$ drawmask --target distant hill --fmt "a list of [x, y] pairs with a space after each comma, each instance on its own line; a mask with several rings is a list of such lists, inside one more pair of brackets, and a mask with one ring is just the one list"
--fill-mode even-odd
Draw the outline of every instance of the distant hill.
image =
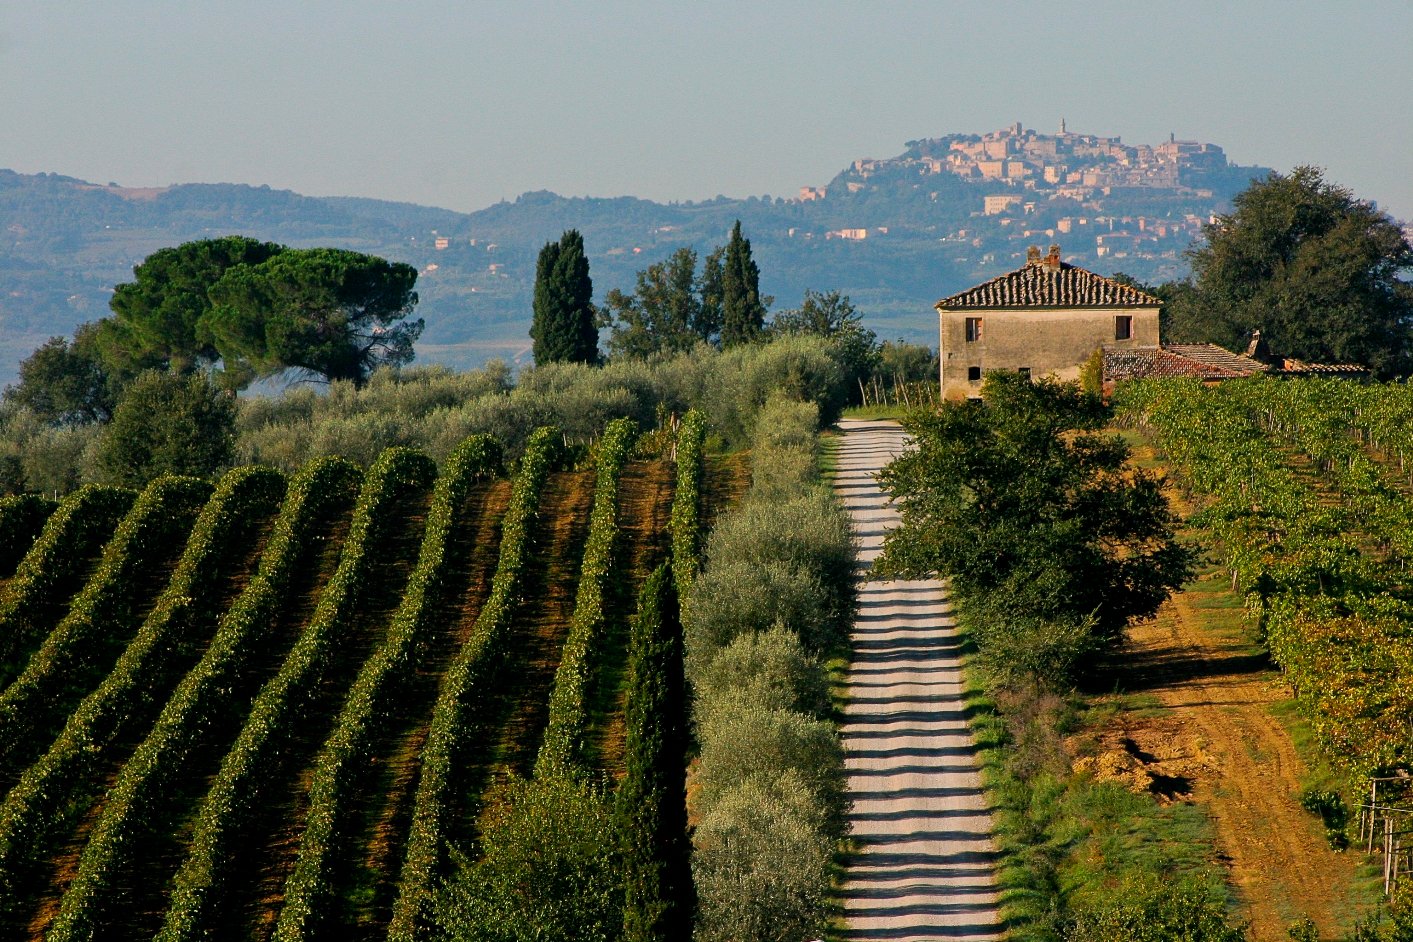
[[664, 204], [633, 198], [569, 198], [538, 191], [468, 214], [410, 204], [351, 197], [315, 198], [262, 186], [198, 183], [146, 190], [103, 185], [54, 174], [25, 175], [0, 169], [0, 384], [13, 381], [18, 362], [47, 337], [105, 315], [113, 285], [130, 279], [132, 267], [157, 248], [234, 232], [297, 246], [329, 245], [371, 252], [420, 268], [418, 313], [428, 321], [418, 358], [469, 367], [492, 357], [526, 357], [535, 256], [542, 245], [572, 226], [584, 233], [597, 293], [632, 285], [634, 272], [686, 243], [704, 253], [724, 241], [733, 221], [740, 218], [762, 272], [762, 286], [779, 308], [795, 305], [806, 288], [839, 289], [850, 295], [880, 335], [933, 343], [932, 302], [1022, 263], [1026, 245], [1059, 242], [1067, 260], [1106, 274], [1119, 269], [1144, 280], [1163, 280], [1187, 273], [1182, 254], [1207, 218], [1268, 168], [1231, 166], [1216, 145], [1184, 141], [1135, 146], [1095, 135], [1043, 134], [1016, 126], [984, 135], [956, 134], [911, 142], [897, 158], [858, 160], [822, 187], [803, 187], [796, 198], [747, 198]]

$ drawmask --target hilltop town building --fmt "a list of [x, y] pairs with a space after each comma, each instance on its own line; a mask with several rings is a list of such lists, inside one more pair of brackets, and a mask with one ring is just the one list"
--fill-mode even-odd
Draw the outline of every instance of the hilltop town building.
[[947, 399], [979, 396], [983, 374], [995, 370], [1017, 371], [1035, 377], [1052, 376], [1062, 380], [1078, 379], [1086, 361], [1101, 347], [1118, 351], [1159, 347], [1159, 300], [1141, 291], [1062, 261], [1057, 244], [1043, 258], [1038, 247], [1031, 247], [1024, 267], [937, 302], [940, 329], [941, 391]]

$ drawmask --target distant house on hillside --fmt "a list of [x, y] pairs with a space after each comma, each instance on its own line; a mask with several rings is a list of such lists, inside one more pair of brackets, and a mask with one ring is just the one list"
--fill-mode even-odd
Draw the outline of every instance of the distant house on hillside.
[[1038, 247], [1029, 247], [1026, 266], [938, 302], [942, 394], [947, 399], [979, 396], [983, 374], [994, 370], [1017, 371], [1037, 377], [1052, 376], [1062, 380], [1076, 380], [1096, 349], [1131, 351], [1160, 348], [1159, 317], [1160, 300], [1144, 292], [1060, 260], [1060, 247], [1054, 244], [1043, 258]]
[[1137, 289], [1060, 260], [1059, 246], [1053, 244], [1043, 258], [1038, 247], [1029, 247], [1025, 266], [938, 302], [942, 395], [953, 399], [979, 396], [984, 373], [999, 370], [1068, 381], [1077, 379], [1097, 350], [1102, 350], [1102, 383], [1107, 392], [1115, 382], [1148, 377], [1192, 377], [1212, 382], [1258, 375], [1302, 376], [1309, 375], [1360, 377], [1368, 374], [1361, 366], [1316, 364], [1273, 356], [1257, 331], [1244, 355], [1210, 344], [1163, 344], [1159, 333], [1160, 300]]

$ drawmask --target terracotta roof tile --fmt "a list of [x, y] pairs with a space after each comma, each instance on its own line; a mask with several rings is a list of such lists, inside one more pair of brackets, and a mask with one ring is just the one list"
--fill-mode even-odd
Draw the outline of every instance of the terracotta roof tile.
[[1159, 306], [1161, 302], [1151, 295], [1079, 267], [1062, 262], [1053, 267], [1041, 263], [1030, 263], [1019, 269], [937, 302], [936, 307], [950, 309], [1046, 308], [1139, 307]]
[[1177, 353], [1168, 348], [1148, 347], [1117, 350], [1105, 348], [1103, 366], [1105, 382], [1150, 378], [1187, 377], [1213, 380], [1239, 378], [1252, 375], [1253, 370], [1236, 368], [1234, 364], [1222, 364], [1207, 362]]

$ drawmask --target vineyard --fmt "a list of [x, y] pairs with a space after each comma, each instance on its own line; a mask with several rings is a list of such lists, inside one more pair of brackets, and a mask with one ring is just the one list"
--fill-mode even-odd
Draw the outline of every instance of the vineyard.
[[1367, 788], [1368, 779], [1405, 774], [1413, 757], [1413, 707], [1406, 694], [1406, 679], [1413, 664], [1413, 593], [1408, 566], [1413, 556], [1413, 391], [1402, 385], [1363, 385], [1335, 380], [1231, 382], [1214, 387], [1171, 381], [1135, 384], [1124, 393], [1121, 408], [1127, 420], [1147, 430], [1169, 458], [1182, 485], [1197, 496], [1203, 509], [1194, 521], [1213, 535], [1216, 553], [1228, 570], [1231, 586], [1243, 598], [1245, 616], [1284, 673], [1327, 761], [1352, 784]]
[[317, 459], [292, 476], [264, 468], [237, 468], [214, 483], [164, 476], [140, 492], [87, 486], [56, 502], [24, 495], [0, 503], [0, 939], [96, 940], [161, 939], [420, 939], [429, 935], [436, 893], [459, 852], [473, 848], [487, 796], [513, 778], [560, 776], [634, 785], [630, 627], [640, 596], [666, 597], [648, 579], [664, 563], [682, 586], [699, 570], [703, 523], [742, 486], [737, 469], [704, 459], [702, 419], [691, 412], [678, 429], [640, 436], [630, 420], [612, 421], [589, 450], [567, 448], [556, 428], [536, 430], [512, 470], [495, 439], [474, 435], [438, 466], [418, 450], [390, 447], [366, 471], [342, 459]]

